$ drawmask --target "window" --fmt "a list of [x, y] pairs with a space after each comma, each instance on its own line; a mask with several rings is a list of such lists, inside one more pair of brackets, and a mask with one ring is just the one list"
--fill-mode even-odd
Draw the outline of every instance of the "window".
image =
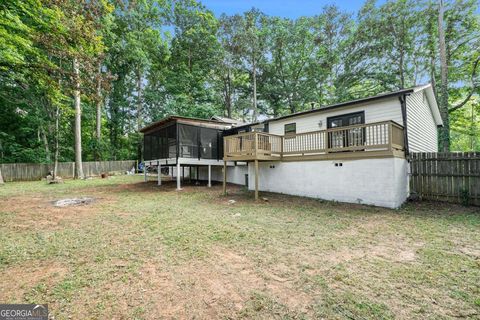
[[363, 111], [359, 112], [341, 115], [327, 118], [327, 127], [328, 129], [341, 127], [365, 123], [365, 116]]
[[285, 124], [284, 129], [285, 136], [289, 135], [295, 135], [296, 133], [296, 123], [292, 123], [288, 124]]
[[[365, 128], [359, 127], [349, 128], [351, 129], [339, 130], [335, 130], [328, 132], [328, 147], [330, 148], [339, 149], [347, 147], [354, 147], [361, 146], [365, 144], [366, 134]], [[327, 128], [332, 129], [357, 125], [365, 123], [365, 115], [363, 111], [361, 112], [351, 113], [327, 118]]]

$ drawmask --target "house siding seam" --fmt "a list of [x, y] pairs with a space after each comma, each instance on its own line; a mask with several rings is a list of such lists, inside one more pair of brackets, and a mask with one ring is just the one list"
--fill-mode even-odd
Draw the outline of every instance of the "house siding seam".
[[[351, 107], [322, 112], [314, 113], [278, 120], [273, 120], [269, 122], [269, 133], [280, 135], [284, 135], [284, 125], [290, 123], [296, 123], [296, 133], [302, 133], [326, 129], [327, 125], [327, 118], [334, 116], [362, 111], [365, 111], [365, 123], [371, 123], [391, 120], [403, 125], [403, 120], [401, 110], [400, 103], [397, 97], [392, 97], [390, 98], [371, 102]], [[322, 125], [318, 126], [321, 120]]]
[[437, 127], [426, 96], [425, 97], [423, 89], [408, 96], [407, 97], [406, 105], [407, 111], [407, 132], [409, 144], [409, 152], [438, 152], [438, 134]]

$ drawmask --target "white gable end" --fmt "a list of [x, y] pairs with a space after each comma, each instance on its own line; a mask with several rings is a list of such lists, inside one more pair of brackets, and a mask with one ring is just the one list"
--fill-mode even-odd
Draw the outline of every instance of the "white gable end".
[[433, 107], [428, 97], [426, 89], [422, 89], [414, 92], [408, 96], [406, 101], [407, 113], [407, 131], [409, 148], [410, 152], [438, 152], [438, 134], [437, 121], [434, 114], [438, 108], [435, 103]]

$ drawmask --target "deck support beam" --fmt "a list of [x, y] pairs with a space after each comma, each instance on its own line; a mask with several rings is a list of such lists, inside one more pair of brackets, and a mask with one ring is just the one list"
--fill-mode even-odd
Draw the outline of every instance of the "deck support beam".
[[223, 171], [223, 194], [226, 195], [227, 193], [226, 189], [227, 175], [227, 164], [226, 166], [227, 162], [225, 161], [224, 160]]
[[258, 186], [259, 182], [259, 165], [258, 160], [256, 160], [254, 161], [255, 169], [255, 200], [258, 200], [259, 198]]
[[[211, 187], [211, 165], [208, 165], [208, 187]], [[198, 171], [198, 166], [197, 169]]]
[[162, 183], [161, 178], [161, 164], [159, 160], [158, 162], [157, 169], [158, 173], [157, 171], [158, 177], [157, 175], [158, 183], [159, 187]]
[[176, 169], [177, 173], [176, 179], [177, 183], [177, 189], [175, 190], [181, 190], [181, 168], [180, 163], [177, 159]]

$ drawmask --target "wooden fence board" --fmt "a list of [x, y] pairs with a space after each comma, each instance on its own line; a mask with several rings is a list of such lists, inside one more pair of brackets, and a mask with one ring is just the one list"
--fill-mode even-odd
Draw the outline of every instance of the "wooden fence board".
[[[39, 180], [46, 177], [49, 172], [53, 170], [53, 164], [18, 163], [14, 163], [10, 164], [0, 164], [2, 175], [5, 182], [18, 181], [30, 181]], [[99, 175], [105, 172], [120, 172], [130, 170], [137, 165], [135, 160], [127, 160], [125, 161], [121, 161], [83, 162], [83, 168], [85, 177]], [[63, 162], [58, 164], [58, 176], [65, 178], [73, 178], [75, 171], [75, 162]]]
[[410, 189], [422, 199], [445, 201], [459, 203], [463, 203], [468, 199], [469, 204], [480, 205], [480, 152], [472, 152], [442, 153], [412, 153], [410, 156]]

